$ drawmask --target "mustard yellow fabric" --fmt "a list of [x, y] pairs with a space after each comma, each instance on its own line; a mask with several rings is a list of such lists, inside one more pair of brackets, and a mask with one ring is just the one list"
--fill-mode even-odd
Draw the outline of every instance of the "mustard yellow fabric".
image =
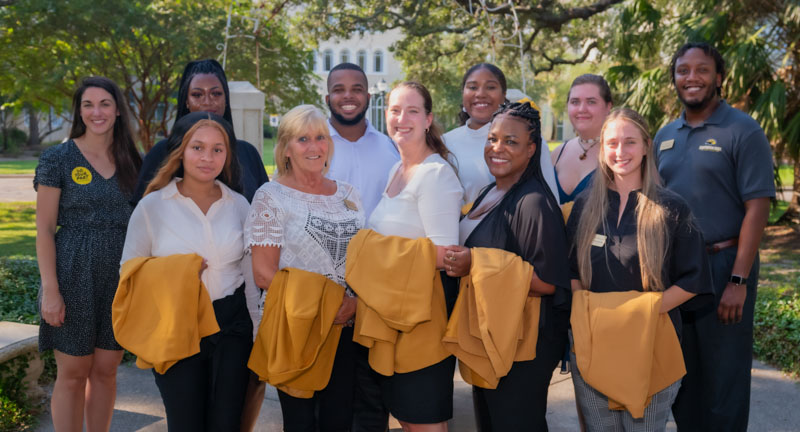
[[572, 210], [574, 203], [574, 201], [569, 201], [571, 202], [565, 203], [561, 206], [562, 215], [564, 219], [565, 223], [566, 223]]
[[358, 299], [353, 340], [369, 349], [369, 363], [374, 370], [385, 376], [415, 371], [442, 361], [449, 355], [441, 341], [446, 329], [447, 315], [444, 294], [439, 273], [436, 269], [436, 246], [427, 238], [411, 239], [394, 236], [384, 236], [371, 230], [361, 230], [352, 238], [348, 247], [345, 278], [348, 284], [358, 295]]
[[194, 254], [161, 257], [139, 257], [128, 260], [122, 266], [119, 285], [112, 304], [112, 324], [115, 336], [119, 344], [137, 356], [136, 366], [143, 369], [154, 368], [159, 374], [163, 374], [178, 361], [200, 352], [200, 339], [220, 331], [209, 295], [199, 278], [202, 257]]
[[286, 268], [277, 272], [271, 283], [265, 299], [264, 312], [247, 366], [263, 380], [294, 397], [311, 398], [314, 392], [324, 389], [329, 381], [343, 325], [334, 325], [333, 321], [342, 303], [345, 288], [322, 275], [294, 268]]
[[472, 262], [469, 275], [461, 278], [460, 292], [449, 321], [443, 341], [445, 348], [459, 359], [459, 370], [466, 383], [489, 389], [496, 389], [500, 379], [509, 373], [514, 361], [534, 360], [535, 356], [541, 299], [537, 297], [527, 297], [534, 268], [517, 255], [500, 249], [488, 248], [471, 248]]
[[577, 365], [583, 378], [588, 384], [608, 398], [610, 409], [627, 409], [634, 418], [642, 418], [652, 395], [664, 389], [684, 376], [686, 372], [679, 340], [668, 314], [659, 313], [662, 297], [661, 292], [641, 292], [635, 291], [599, 293], [583, 290], [573, 293], [571, 320]]

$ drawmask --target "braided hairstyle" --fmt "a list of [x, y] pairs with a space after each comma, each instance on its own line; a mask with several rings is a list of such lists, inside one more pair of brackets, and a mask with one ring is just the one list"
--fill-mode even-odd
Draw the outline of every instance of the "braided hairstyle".
[[215, 75], [219, 80], [222, 86], [225, 96], [225, 111], [223, 117], [225, 120], [232, 124], [232, 116], [230, 104], [230, 93], [226, 76], [224, 70], [219, 62], [213, 59], [205, 59], [203, 60], [190, 61], [185, 68], [180, 81], [177, 105], [176, 121], [190, 112], [187, 106], [187, 101], [189, 93], [189, 89], [192, 79], [199, 74], [208, 74]]
[[558, 203], [550, 188], [544, 178], [541, 168], [540, 160], [542, 151], [541, 126], [541, 121], [539, 111], [534, 108], [530, 102], [504, 102], [493, 115], [493, 120], [499, 115], [504, 114], [516, 117], [524, 121], [528, 124], [529, 132], [529, 138], [536, 146], [534, 154], [529, 161], [523, 173], [518, 181], [509, 191], [505, 196], [513, 196], [511, 192], [531, 178], [535, 178], [543, 185], [547, 198], [554, 207], [558, 208]]

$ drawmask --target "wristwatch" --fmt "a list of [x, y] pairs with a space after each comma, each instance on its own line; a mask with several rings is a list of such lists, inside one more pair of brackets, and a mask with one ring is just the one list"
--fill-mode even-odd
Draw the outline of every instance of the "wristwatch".
[[744, 285], [748, 282], [746, 278], [739, 275], [734, 274], [730, 276], [729, 281], [731, 283], [738, 285]]

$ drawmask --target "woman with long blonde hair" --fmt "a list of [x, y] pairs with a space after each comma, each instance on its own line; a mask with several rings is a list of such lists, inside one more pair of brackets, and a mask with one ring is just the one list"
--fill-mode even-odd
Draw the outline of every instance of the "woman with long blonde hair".
[[253, 325], [246, 303], [245, 292], [255, 293], [249, 256], [244, 255], [244, 225], [249, 209], [248, 201], [241, 195], [234, 165], [236, 157], [232, 127], [222, 117], [206, 112], [187, 114], [178, 120], [169, 139], [171, 151], [163, 165], [148, 186], [143, 199], [139, 202], [132, 215], [122, 256], [122, 263], [137, 257], [164, 257], [183, 254], [197, 254], [203, 258], [200, 278], [209, 295], [220, 332], [200, 339], [200, 352], [177, 362], [162, 374], [152, 371], [164, 403], [169, 431], [225, 430], [239, 431], [249, 374], [247, 362], [252, 345]]
[[[681, 325], [677, 307], [696, 307], [710, 298], [711, 288], [703, 237], [693, 223], [689, 208], [683, 199], [663, 188], [655, 165], [653, 148], [646, 121], [635, 111], [623, 107], [609, 114], [602, 128], [597, 170], [592, 186], [578, 197], [567, 224], [571, 246], [572, 292], [585, 289], [598, 293], [626, 291], [663, 292], [659, 314], [668, 313], [679, 337]], [[613, 411], [608, 408], [608, 399], [583, 380], [579, 368], [574, 368], [573, 375], [577, 402], [585, 418], [587, 430], [664, 430], [671, 405], [680, 385], [680, 379], [655, 395], [642, 419], [634, 419], [628, 411]]]

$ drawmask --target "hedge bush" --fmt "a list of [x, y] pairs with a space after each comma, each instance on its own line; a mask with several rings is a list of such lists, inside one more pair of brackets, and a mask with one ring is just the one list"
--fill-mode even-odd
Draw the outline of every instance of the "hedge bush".
[[[783, 289], [772, 289], [760, 290], [756, 301], [754, 321], [754, 354], [759, 358], [787, 372], [796, 377], [800, 376], [800, 294], [787, 287]], [[799, 279], [796, 286], [800, 286]]]

